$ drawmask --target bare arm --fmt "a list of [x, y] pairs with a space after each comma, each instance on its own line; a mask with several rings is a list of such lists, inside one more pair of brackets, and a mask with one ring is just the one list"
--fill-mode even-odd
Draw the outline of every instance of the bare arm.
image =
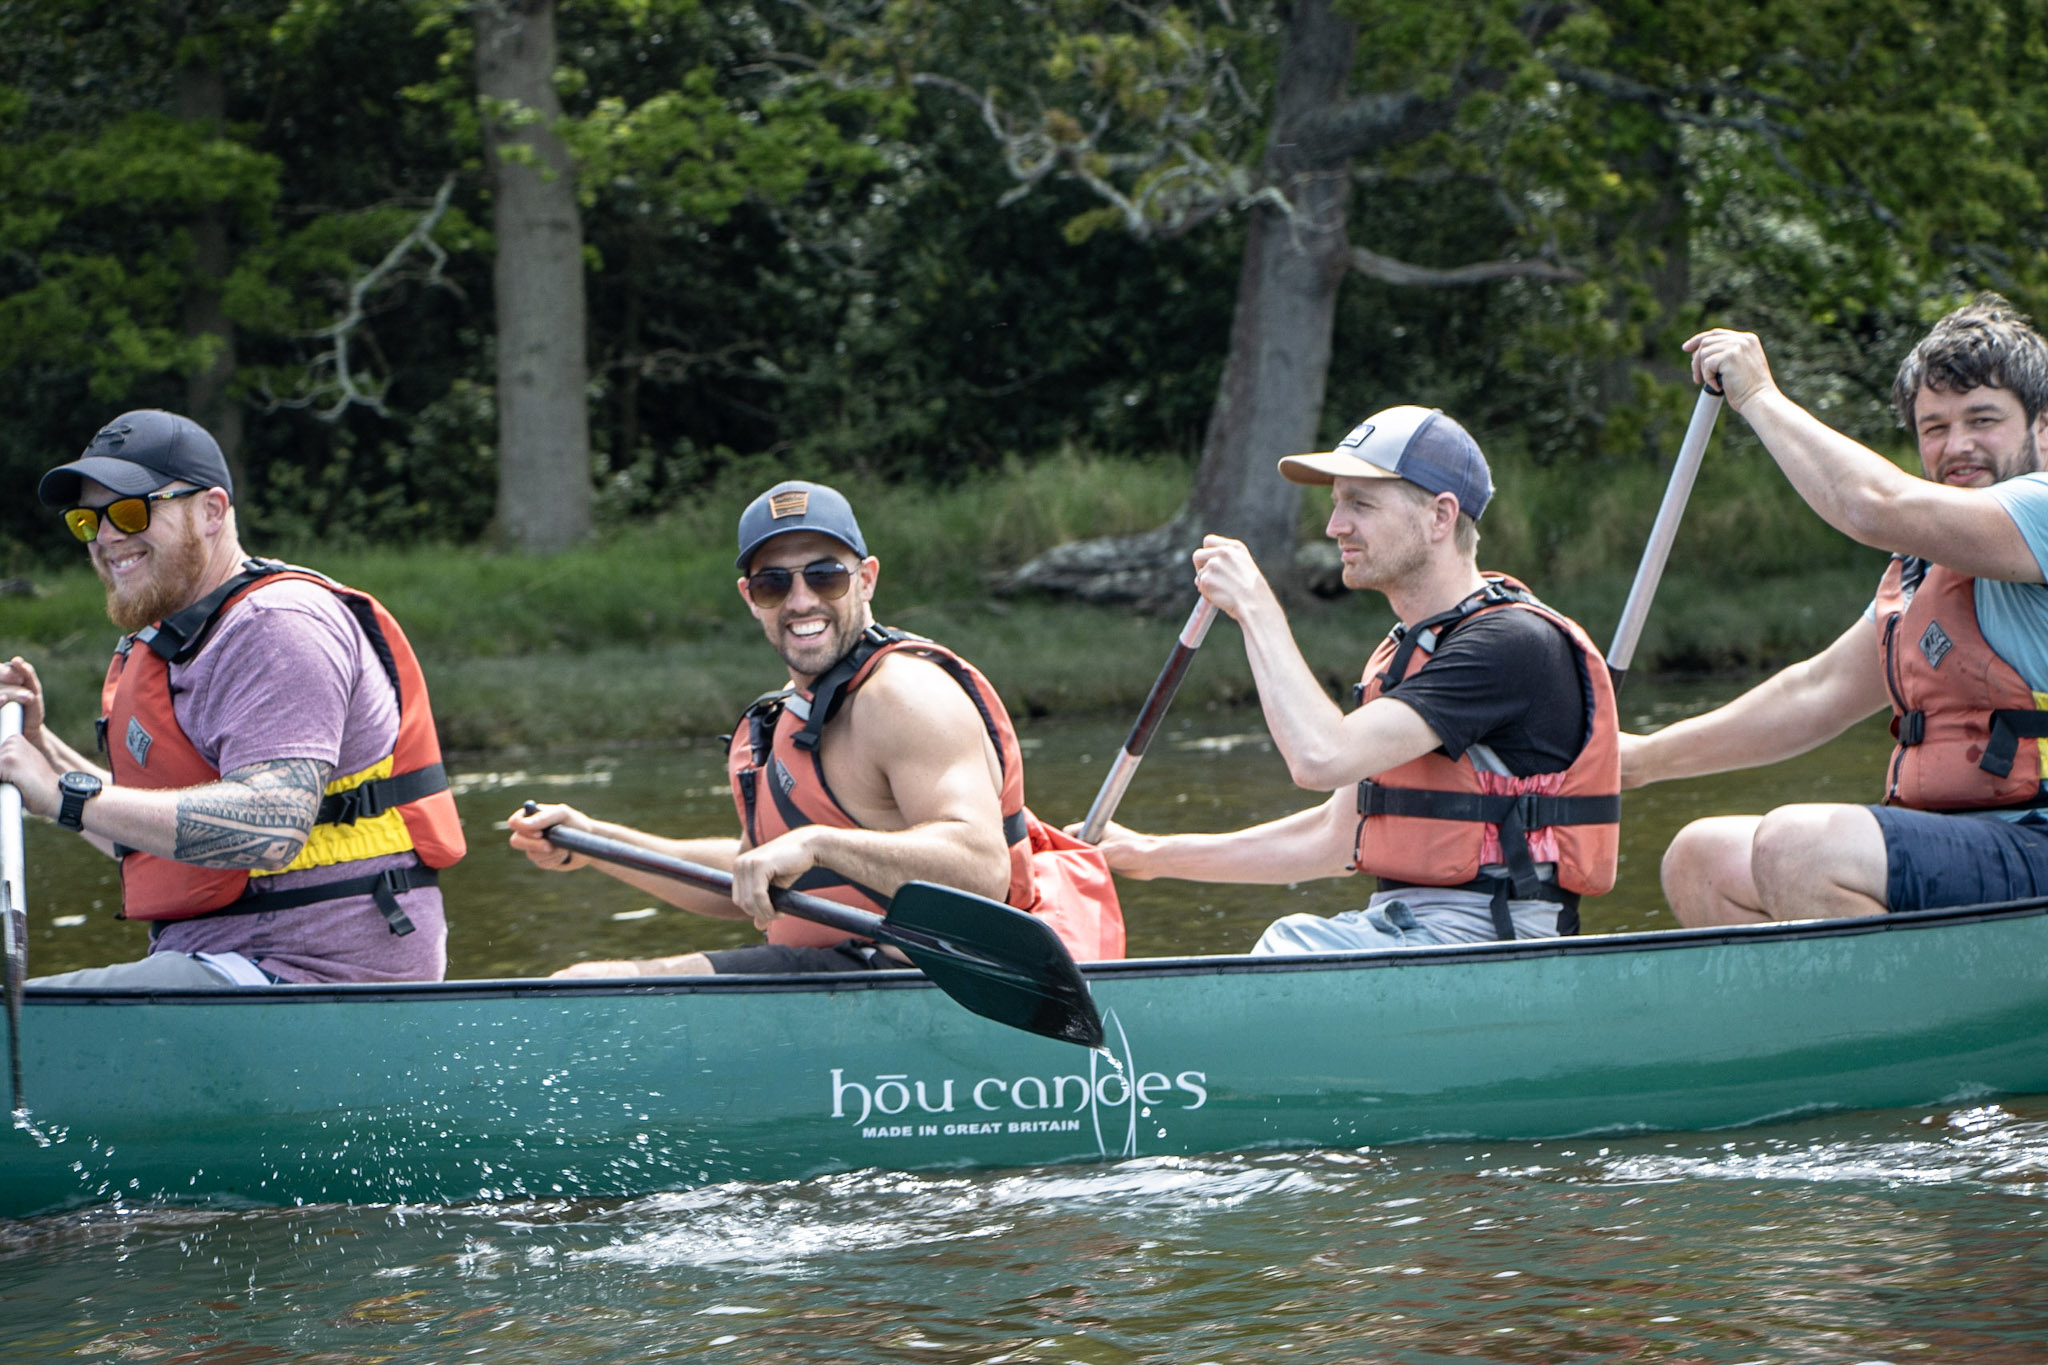
[[1678, 722], [1649, 736], [1622, 735], [1623, 787], [1765, 765], [1804, 753], [1837, 736], [1863, 718], [1888, 706], [1889, 699], [1871, 623], [1859, 619], [1822, 653], [1790, 667], [1715, 710]]
[[1923, 557], [1963, 574], [2009, 581], [2042, 582], [2043, 572], [2014, 520], [1985, 488], [1955, 487], [1913, 476], [1866, 447], [1832, 429], [1790, 399], [1776, 386], [1757, 336], [1719, 329], [1688, 339], [1696, 380], [1717, 379], [1733, 406], [1744, 416], [1802, 498], [1828, 523], [1859, 542], [1893, 552]]
[[934, 664], [896, 654], [883, 661], [827, 731], [822, 752], [840, 800], [867, 828], [850, 829], [808, 824], [744, 852], [734, 864], [735, 900], [763, 921], [773, 916], [766, 888], [790, 883], [813, 867], [821, 867], [887, 895], [911, 880], [931, 881], [1001, 900], [1009, 887], [1009, 858], [1003, 837], [1000, 793], [981, 716], [963, 691]]
[[1267, 725], [1296, 785], [1308, 790], [1329, 791], [1368, 778], [1437, 749], [1442, 741], [1416, 711], [1396, 698], [1380, 698], [1346, 715], [1328, 695], [1303, 658], [1282, 608], [1245, 545], [1212, 535], [1195, 555], [1198, 588], [1240, 624]]
[[738, 838], [669, 839], [622, 825], [594, 820], [568, 805], [539, 806], [532, 815], [516, 809], [508, 819], [511, 847], [527, 854], [533, 865], [547, 871], [568, 871], [589, 866], [672, 905], [714, 919], [744, 919], [750, 916], [729, 898], [686, 885], [670, 878], [568, 854], [544, 840], [544, 831], [557, 825], [596, 834], [668, 856], [729, 872], [742, 848]]
[[1111, 823], [1099, 845], [1114, 872], [1140, 879], [1167, 877], [1196, 881], [1278, 885], [1350, 874], [1358, 824], [1354, 787], [1337, 790], [1322, 804], [1258, 826], [1225, 833], [1207, 834], [1145, 835]]

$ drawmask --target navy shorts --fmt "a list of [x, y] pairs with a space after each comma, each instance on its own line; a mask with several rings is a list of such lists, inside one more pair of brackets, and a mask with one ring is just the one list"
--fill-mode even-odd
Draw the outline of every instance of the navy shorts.
[[2022, 823], [1986, 814], [1941, 814], [1884, 806], [1872, 806], [1887, 847], [1887, 907], [1893, 911], [1941, 908], [2048, 896], [2048, 829], [2035, 814]]

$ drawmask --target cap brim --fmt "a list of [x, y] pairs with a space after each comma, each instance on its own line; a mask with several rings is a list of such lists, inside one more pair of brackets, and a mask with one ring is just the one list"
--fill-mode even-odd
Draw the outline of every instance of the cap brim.
[[88, 478], [119, 494], [130, 496], [153, 492], [174, 481], [174, 477], [136, 463], [105, 456], [91, 456], [46, 472], [39, 485], [39, 499], [45, 506], [66, 507], [77, 504], [82, 481]]
[[1355, 477], [1397, 479], [1403, 476], [1345, 452], [1333, 451], [1283, 457], [1278, 462], [1279, 471], [1286, 480], [1299, 484], [1321, 486], [1331, 485], [1336, 477]]
[[867, 558], [867, 551], [837, 531], [815, 526], [791, 526], [778, 529], [751, 542], [735, 559], [735, 568], [743, 574], [748, 572], [748, 563], [758, 551], [774, 539], [785, 535], [805, 533], [817, 534], [837, 542], [863, 559]]

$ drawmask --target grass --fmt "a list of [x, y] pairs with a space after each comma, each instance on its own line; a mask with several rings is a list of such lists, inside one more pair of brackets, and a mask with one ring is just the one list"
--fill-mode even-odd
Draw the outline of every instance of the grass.
[[[251, 534], [250, 549], [303, 561], [376, 594], [397, 614], [426, 663], [445, 745], [454, 750], [601, 740], [661, 740], [721, 733], [751, 698], [781, 681], [780, 669], [733, 591], [733, 529], [742, 505], [766, 480], [757, 472], [724, 480], [663, 517], [621, 524], [580, 550], [542, 561], [449, 545], [368, 551], [272, 546]], [[1176, 461], [1116, 460], [1069, 451], [941, 490], [844, 479], [883, 570], [880, 619], [947, 641], [994, 677], [1017, 716], [1135, 709], [1170, 649], [1179, 622], [1066, 603], [991, 598], [983, 578], [1064, 540], [1147, 529], [1169, 518], [1185, 498], [1189, 469]], [[1732, 439], [1708, 461], [1636, 658], [1637, 671], [1758, 669], [1800, 658], [1830, 642], [1866, 604], [1884, 561], [1833, 534], [1793, 497], [1755, 445]], [[1663, 472], [1646, 466], [1596, 471], [1537, 468], [1507, 452], [1495, 458], [1500, 493], [1486, 520], [1482, 565], [1508, 567], [1604, 641], [1612, 630], [1663, 487]], [[80, 565], [38, 578], [35, 596], [0, 598], [0, 655], [27, 654], [43, 674], [57, 728], [75, 741], [89, 736], [112, 632], [92, 574]], [[1336, 690], [1348, 688], [1391, 617], [1377, 595], [1301, 605], [1295, 630], [1314, 669]], [[1255, 696], [1241, 647], [1228, 627], [1217, 630], [1183, 689], [1187, 703], [1244, 702]], [[1304, 521], [1322, 520], [1313, 498]]]

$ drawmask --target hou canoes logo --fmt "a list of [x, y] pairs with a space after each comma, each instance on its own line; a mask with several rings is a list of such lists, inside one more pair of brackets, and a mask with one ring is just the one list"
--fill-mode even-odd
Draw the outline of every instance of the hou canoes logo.
[[849, 1077], [841, 1067], [829, 1073], [830, 1117], [847, 1123], [863, 1139], [920, 1139], [973, 1137], [1027, 1133], [1093, 1133], [1102, 1156], [1136, 1156], [1141, 1126], [1148, 1124], [1165, 1137], [1164, 1121], [1175, 1111], [1199, 1110], [1208, 1100], [1206, 1072], [1198, 1070], [1143, 1070], [1113, 1009], [1103, 1021], [1113, 1042], [1086, 1053], [1087, 1065], [1063, 1071], [969, 1077], [879, 1073], [871, 1077]]

